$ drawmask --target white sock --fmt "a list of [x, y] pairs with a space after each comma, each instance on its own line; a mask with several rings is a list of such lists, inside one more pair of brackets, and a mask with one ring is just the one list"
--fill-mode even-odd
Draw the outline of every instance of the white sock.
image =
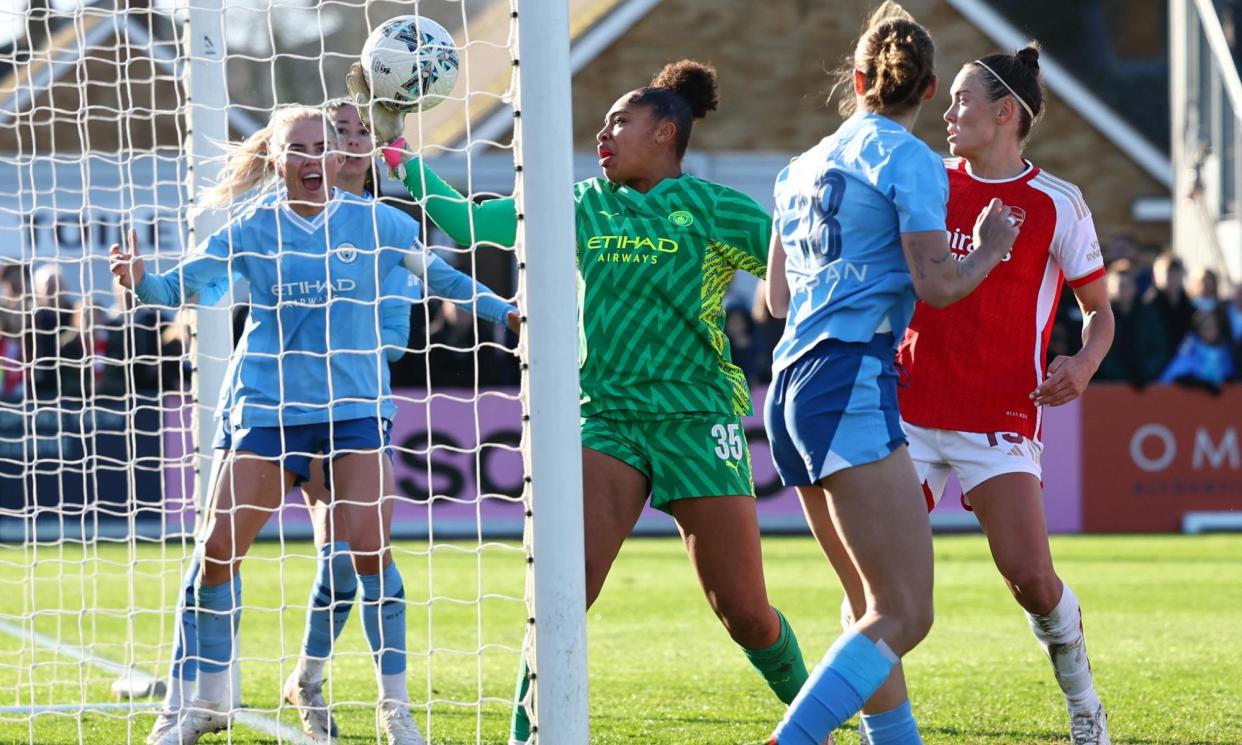
[[214, 708], [224, 711], [229, 710], [231, 699], [229, 693], [231, 686], [231, 675], [228, 669], [218, 672], [210, 673], [199, 669], [198, 674], [198, 682], [197, 699]]
[[163, 710], [170, 712], [180, 711], [185, 698], [185, 693], [193, 691], [194, 683], [180, 678], [171, 677], [168, 682], [166, 694], [163, 700]]
[[1071, 712], [1093, 712], [1100, 707], [1100, 700], [1094, 686], [1081, 623], [1081, 610], [1077, 599], [1068, 585], [1064, 585], [1061, 599], [1055, 608], [1046, 615], [1027, 614], [1031, 629], [1052, 663], [1054, 674], [1066, 698], [1067, 706]]
[[408, 703], [407, 681], [405, 672], [388, 675], [384, 674], [379, 675], [380, 691], [381, 702], [387, 703], [391, 702]]
[[295, 674], [298, 680], [308, 682], [317, 683], [323, 681], [325, 664], [325, 660], [318, 658], [312, 658], [304, 655], [299, 657], [295, 667]]

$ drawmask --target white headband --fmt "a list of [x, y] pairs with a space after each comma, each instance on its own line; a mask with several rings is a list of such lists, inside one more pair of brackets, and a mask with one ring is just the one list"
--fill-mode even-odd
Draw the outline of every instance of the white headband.
[[975, 63], [993, 75], [1009, 92], [1018, 102], [1027, 113], [1033, 121], [1035, 118], [1035, 114], [1032, 109], [1016, 92], [1006, 81], [987, 65], [980, 60], [975, 60]]

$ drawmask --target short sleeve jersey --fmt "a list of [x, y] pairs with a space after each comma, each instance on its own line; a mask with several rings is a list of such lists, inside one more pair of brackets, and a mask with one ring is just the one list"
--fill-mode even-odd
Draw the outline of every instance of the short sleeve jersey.
[[774, 371], [787, 367], [824, 340], [867, 342], [877, 333], [892, 333], [900, 338], [914, 310], [915, 293], [901, 242], [901, 233], [944, 230], [948, 186], [941, 158], [900, 124], [877, 114], [865, 112], [852, 116], [837, 131], [791, 162], [779, 175], [775, 187], [775, 226], [786, 254], [785, 270], [791, 294], [785, 331], [775, 350]]
[[391, 206], [337, 191], [323, 211], [310, 219], [292, 212], [279, 193], [256, 197], [256, 203], [202, 243], [191, 256], [166, 274], [145, 276], [137, 291], [143, 302], [175, 306], [221, 277], [242, 276], [250, 282], [251, 313], [228, 369], [227, 420], [243, 427], [293, 425], [379, 416], [390, 418], [396, 411], [390, 395], [389, 369], [382, 352], [381, 292], [385, 281], [410, 251], [422, 251], [418, 222]]
[[581, 387], [583, 415], [636, 413], [648, 417], [695, 413], [750, 414], [750, 392], [743, 372], [732, 363], [729, 343], [724, 331], [723, 297], [736, 269], [764, 277], [772, 219], [757, 202], [736, 190], [688, 175], [661, 181], [647, 194], [597, 177], [575, 185], [580, 304], [582, 311]]
[[922, 427], [981, 433], [1015, 433], [1031, 439], [1039, 439], [1043, 413], [1028, 397], [1044, 378], [1048, 344], [1062, 286], [1080, 287], [1104, 276], [1105, 270], [1091, 214], [1078, 188], [1031, 165], [1019, 176], [1005, 180], [986, 180], [974, 177], [963, 159], [945, 161], [950, 187], [947, 231], [952, 252], [963, 259], [973, 250], [972, 233], [979, 212], [997, 197], [1018, 217], [1019, 234], [1011, 251], [972, 294], [941, 310], [919, 302], [898, 354], [908, 384], [900, 390], [900, 407], [904, 420]]

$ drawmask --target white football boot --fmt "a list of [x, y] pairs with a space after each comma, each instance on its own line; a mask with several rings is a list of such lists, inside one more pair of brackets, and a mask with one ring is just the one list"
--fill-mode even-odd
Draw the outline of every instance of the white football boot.
[[419, 730], [413, 721], [407, 704], [395, 702], [386, 702], [377, 707], [377, 718], [379, 726], [386, 738], [386, 745], [427, 745]]
[[[227, 730], [229, 723], [228, 713], [217, 711], [205, 701], [195, 701], [189, 706], [183, 708], [179, 714], [163, 731], [155, 741], [155, 745], [195, 745], [203, 735]], [[155, 737], [156, 733], [153, 729], [151, 737]], [[161, 720], [157, 720], [158, 727]]]
[[323, 697], [323, 681], [301, 680], [295, 671], [286, 681], [283, 692], [284, 699], [288, 704], [296, 709], [305, 734], [317, 743], [333, 743], [339, 735], [338, 727]]
[[1094, 712], [1082, 713], [1070, 713], [1071, 741], [1074, 745], [1112, 745], [1107, 724], [1107, 716], [1103, 707], [1099, 706]]

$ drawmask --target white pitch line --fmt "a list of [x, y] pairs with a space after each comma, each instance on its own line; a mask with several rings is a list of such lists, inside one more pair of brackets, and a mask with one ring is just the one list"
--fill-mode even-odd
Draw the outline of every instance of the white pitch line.
[[158, 707], [158, 703], [96, 703], [29, 705], [9, 706], [0, 707], [0, 714], [23, 714], [32, 715], [47, 712], [82, 712], [98, 710], [125, 710], [132, 709], [140, 711]]
[[[80, 647], [64, 643], [36, 631], [21, 627], [0, 618], [0, 631], [20, 640], [26, 639], [57, 654], [85, 663], [106, 671], [128, 676], [140, 685], [153, 681], [155, 677], [146, 673], [95, 655]], [[241, 709], [233, 712], [232, 719], [236, 722], [274, 737], [280, 741], [301, 745], [315, 745], [313, 741], [297, 729], [252, 710]], [[75, 711], [81, 708], [100, 709], [111, 705], [84, 704], [80, 705], [69, 705], [63, 710]], [[33, 707], [6, 707], [0, 711], [30, 712]], [[33, 708], [50, 711], [61, 710], [42, 706]], [[131, 704], [115, 704], [116, 708], [130, 708]]]

